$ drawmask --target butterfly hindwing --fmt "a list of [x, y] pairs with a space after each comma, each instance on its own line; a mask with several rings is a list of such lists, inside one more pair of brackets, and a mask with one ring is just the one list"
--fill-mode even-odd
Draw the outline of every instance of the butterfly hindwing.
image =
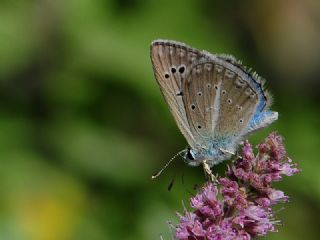
[[229, 137], [235, 141], [243, 135], [247, 125], [252, 117], [258, 102], [257, 92], [251, 87], [242, 71], [238, 69], [230, 63], [224, 61], [223, 59], [214, 58], [209, 60], [203, 60], [192, 65], [190, 71], [183, 84], [183, 99], [186, 110], [187, 119], [192, 133], [199, 144], [210, 144], [209, 138]]
[[253, 115], [256, 109], [258, 102], [258, 94], [254, 88], [250, 84], [247, 79], [248, 77], [240, 70], [236, 68], [232, 64], [228, 63], [224, 63], [223, 65], [220, 65], [222, 78], [220, 89], [218, 89], [220, 92], [220, 109], [218, 119], [214, 131], [214, 135], [217, 137], [224, 136], [228, 136], [232, 137], [235, 141], [241, 138], [245, 133], [247, 126]]

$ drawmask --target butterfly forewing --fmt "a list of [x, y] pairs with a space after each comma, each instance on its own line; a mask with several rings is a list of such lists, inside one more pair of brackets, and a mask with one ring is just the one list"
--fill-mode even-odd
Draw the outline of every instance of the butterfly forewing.
[[186, 138], [191, 147], [195, 146], [196, 141], [193, 134], [190, 129], [189, 123], [187, 119], [185, 108], [183, 101], [182, 83], [190, 70], [190, 66], [201, 59], [205, 59], [209, 57], [204, 53], [180, 43], [172, 41], [158, 40], [152, 43], [151, 48], [151, 57], [156, 78], [165, 99], [166, 100], [178, 126], [183, 134]]

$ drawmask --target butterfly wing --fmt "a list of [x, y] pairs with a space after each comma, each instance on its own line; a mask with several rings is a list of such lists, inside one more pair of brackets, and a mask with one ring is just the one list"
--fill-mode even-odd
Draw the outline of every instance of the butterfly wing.
[[259, 110], [259, 106], [266, 106], [266, 96], [261, 84], [246, 71], [232, 62], [228, 59], [213, 55], [211, 55], [210, 60], [201, 60], [192, 65], [188, 75], [182, 85], [183, 99], [187, 118], [190, 130], [197, 141], [204, 148], [211, 148], [208, 145], [212, 144], [213, 139], [228, 139], [227, 147], [222, 145], [219, 147], [225, 147], [232, 151], [242, 137], [248, 133], [248, 127], [253, 118]]
[[183, 95], [181, 88], [185, 77], [189, 71], [191, 65], [200, 60], [209, 58], [205, 52], [201, 52], [182, 43], [164, 40], [156, 40], [151, 45], [151, 58], [156, 79], [160, 87], [161, 91], [180, 130], [191, 147], [195, 146], [197, 141], [190, 129], [189, 123], [187, 119], [184, 103], [182, 99]]
[[[201, 149], [210, 152], [210, 148], [225, 148], [225, 150], [233, 151], [241, 139], [246, 135], [268, 125], [277, 119], [277, 112], [265, 111], [270, 102], [259, 78], [256, 74], [246, 70], [233, 56], [227, 55], [213, 55], [205, 51], [200, 51], [178, 42], [165, 40], [156, 40], [151, 45], [151, 58], [156, 79], [160, 87], [161, 91], [180, 130], [185, 137], [192, 149]], [[225, 156], [220, 156], [216, 153], [212, 155], [212, 165], [227, 158]]]

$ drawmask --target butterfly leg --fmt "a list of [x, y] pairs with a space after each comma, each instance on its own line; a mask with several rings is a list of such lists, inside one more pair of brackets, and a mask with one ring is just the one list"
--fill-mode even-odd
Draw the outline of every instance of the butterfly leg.
[[218, 182], [216, 175], [215, 177], [211, 170], [206, 160], [204, 160], [203, 163], [203, 167], [205, 174], [209, 181], [215, 183], [213, 184], [217, 184]]

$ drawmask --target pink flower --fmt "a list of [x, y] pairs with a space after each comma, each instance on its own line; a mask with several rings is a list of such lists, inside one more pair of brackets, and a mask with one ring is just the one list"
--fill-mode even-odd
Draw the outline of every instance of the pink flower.
[[194, 237], [194, 239], [202, 239], [199, 237], [204, 237], [206, 233], [206, 231], [202, 228], [202, 224], [194, 213], [191, 213], [187, 212], [184, 216], [180, 216], [180, 223], [176, 230], [176, 238], [179, 239], [183, 240], [187, 240], [191, 237]]
[[220, 223], [222, 224], [216, 225], [211, 225], [208, 229], [207, 234], [206, 236], [208, 240], [231, 240], [236, 238], [237, 234], [232, 227], [232, 222], [228, 221], [229, 220], [225, 220]]
[[269, 208], [271, 204], [271, 202], [269, 198], [265, 197], [259, 197], [255, 199], [255, 203], [260, 206], [264, 208]]
[[198, 193], [196, 196], [191, 198], [190, 203], [191, 201], [191, 206], [203, 215], [205, 216], [209, 216], [212, 218], [216, 218], [220, 216], [223, 212], [222, 206], [221, 202], [217, 200], [218, 191], [217, 187], [210, 183], [205, 187], [204, 187], [202, 192]]
[[272, 187], [273, 182], [280, 181], [284, 175], [291, 176], [300, 171], [290, 158], [287, 157], [285, 149], [282, 143], [282, 139], [279, 135], [272, 133], [266, 138], [264, 142], [258, 145], [258, 154], [254, 155], [252, 147], [248, 141], [245, 142], [242, 150], [242, 156], [229, 166], [225, 177], [219, 179], [217, 187], [212, 183], [205, 184], [199, 192], [189, 200], [194, 212], [185, 211], [184, 215], [178, 214], [180, 221], [175, 230], [175, 238], [178, 240], [249, 240], [256, 237], [265, 235], [269, 232], [276, 231], [274, 216], [273, 218], [272, 206], [281, 202], [287, 202], [288, 198], [283, 191], [275, 189]]
[[273, 189], [268, 195], [268, 197], [273, 204], [275, 204], [281, 201], [287, 201], [288, 199], [288, 197], [284, 195], [284, 192], [279, 190], [275, 190]]
[[230, 206], [234, 206], [236, 209], [240, 210], [246, 207], [247, 207], [247, 203], [245, 189], [239, 187], [238, 183], [227, 178], [221, 178], [219, 182], [221, 185], [221, 193], [223, 197], [226, 204]]
[[297, 169], [295, 164], [290, 164], [290, 159], [288, 159], [288, 163], [284, 163], [283, 165], [279, 167], [279, 169], [281, 173], [282, 174], [287, 176], [291, 176], [296, 173], [299, 172], [299, 169]]

